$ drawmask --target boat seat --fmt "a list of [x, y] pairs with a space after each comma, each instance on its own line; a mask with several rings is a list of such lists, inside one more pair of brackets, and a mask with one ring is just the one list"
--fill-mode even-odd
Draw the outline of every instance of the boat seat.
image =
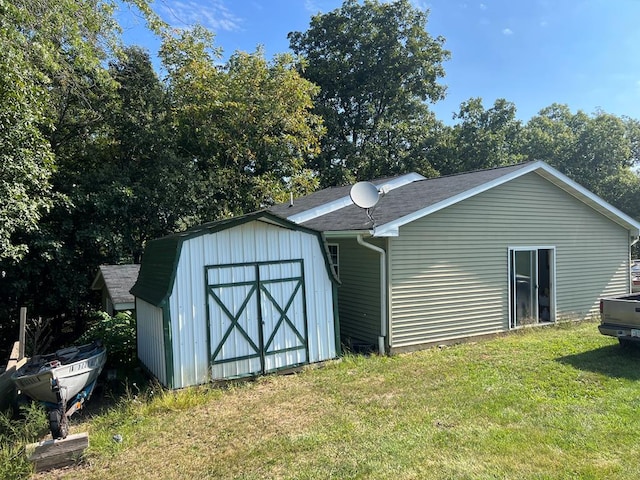
[[79, 351], [78, 347], [69, 347], [64, 349], [59, 350], [56, 352], [56, 356], [63, 364], [67, 363], [78, 355]]

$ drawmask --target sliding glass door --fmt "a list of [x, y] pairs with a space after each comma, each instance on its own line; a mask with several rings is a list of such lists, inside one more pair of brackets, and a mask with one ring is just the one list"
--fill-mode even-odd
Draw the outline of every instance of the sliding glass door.
[[509, 295], [510, 327], [514, 328], [529, 324], [550, 322], [555, 320], [554, 308], [555, 290], [555, 247], [511, 247], [509, 251]]

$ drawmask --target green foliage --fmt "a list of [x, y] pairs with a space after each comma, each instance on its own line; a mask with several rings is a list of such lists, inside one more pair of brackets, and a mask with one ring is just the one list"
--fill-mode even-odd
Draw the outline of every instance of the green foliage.
[[358, 179], [366, 179], [404, 172], [409, 169], [430, 171], [428, 139], [436, 121], [423, 102], [439, 100], [444, 97], [445, 88], [436, 81], [445, 75], [442, 64], [450, 55], [442, 48], [445, 39], [432, 37], [426, 32], [427, 12], [414, 8], [408, 0], [391, 2], [346, 0], [341, 7], [331, 12], [314, 16], [307, 31], [289, 33], [290, 47], [301, 59], [300, 71], [305, 78], [321, 87], [315, 111], [323, 117], [327, 132], [323, 140], [321, 155], [310, 164], [320, 173], [322, 185], [342, 184]]
[[25, 445], [37, 441], [48, 429], [48, 423], [45, 411], [40, 404], [34, 402], [22, 407], [20, 419], [13, 419], [11, 411], [0, 412], [0, 478], [7, 480], [16, 480], [29, 478], [32, 472], [32, 465], [27, 459], [25, 452]]
[[135, 319], [129, 312], [119, 312], [113, 318], [104, 312], [95, 312], [95, 323], [77, 340], [81, 343], [88, 343], [95, 340], [101, 340], [107, 351], [107, 365], [116, 368], [129, 368], [134, 367], [137, 363], [137, 336]]
[[451, 150], [447, 155], [447, 161], [438, 166], [441, 173], [449, 174], [508, 165], [519, 163], [525, 159], [522, 149], [522, 123], [515, 118], [516, 108], [514, 104], [503, 99], [497, 99], [491, 108], [485, 109], [480, 98], [472, 98], [461, 104], [459, 112], [453, 116], [460, 122], [452, 127], [451, 132], [452, 137]]
[[571, 178], [595, 193], [607, 199], [608, 191], [604, 182], [611, 177], [617, 177], [637, 161], [637, 123], [599, 111], [592, 115], [579, 111], [573, 114], [566, 105], [554, 104], [544, 109], [527, 123], [525, 130], [525, 151], [528, 157], [544, 161], [557, 168]]
[[211, 46], [212, 34], [199, 27], [164, 39], [160, 54], [168, 74], [168, 86], [176, 134], [177, 150], [185, 165], [194, 165], [196, 172], [191, 178], [193, 193], [186, 196], [194, 201], [196, 207], [192, 221], [206, 221], [255, 210], [273, 203], [291, 179], [303, 175], [306, 161], [318, 152], [319, 137], [323, 132], [320, 118], [310, 112], [318, 88], [298, 75], [291, 55], [278, 55], [268, 62], [260, 49], [252, 54], [236, 52], [223, 67], [218, 64], [220, 52]]

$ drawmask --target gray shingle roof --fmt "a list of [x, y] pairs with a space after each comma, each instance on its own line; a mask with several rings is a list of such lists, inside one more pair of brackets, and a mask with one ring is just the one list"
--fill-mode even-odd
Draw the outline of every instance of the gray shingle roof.
[[91, 288], [100, 290], [104, 284], [105, 285], [114, 304], [130, 303], [134, 303], [134, 296], [128, 292], [135, 283], [138, 277], [140, 265], [134, 264], [128, 264], [126, 265], [101, 265]]
[[[521, 164], [416, 181], [391, 190], [379, 199], [378, 203], [370, 212], [375, 221], [376, 226], [388, 223], [491, 182], [525, 167], [532, 162]], [[373, 224], [362, 209], [353, 204], [302, 223], [306, 227], [322, 231], [343, 231], [372, 229]], [[276, 205], [268, 210], [278, 215], [286, 217], [314, 208], [349, 194], [350, 186], [326, 189], [296, 200], [293, 207], [283, 204]], [[383, 183], [379, 180], [373, 184]]]

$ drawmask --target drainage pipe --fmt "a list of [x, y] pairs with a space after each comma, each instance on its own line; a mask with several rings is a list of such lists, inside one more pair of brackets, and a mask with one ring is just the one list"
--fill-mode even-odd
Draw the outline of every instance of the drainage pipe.
[[383, 355], [386, 351], [385, 346], [385, 339], [387, 335], [387, 303], [386, 299], [387, 295], [386, 276], [386, 253], [384, 249], [371, 244], [364, 241], [362, 236], [360, 233], [357, 237], [357, 243], [367, 248], [379, 253], [380, 263], [380, 334], [378, 338], [378, 346], [379, 354]]

